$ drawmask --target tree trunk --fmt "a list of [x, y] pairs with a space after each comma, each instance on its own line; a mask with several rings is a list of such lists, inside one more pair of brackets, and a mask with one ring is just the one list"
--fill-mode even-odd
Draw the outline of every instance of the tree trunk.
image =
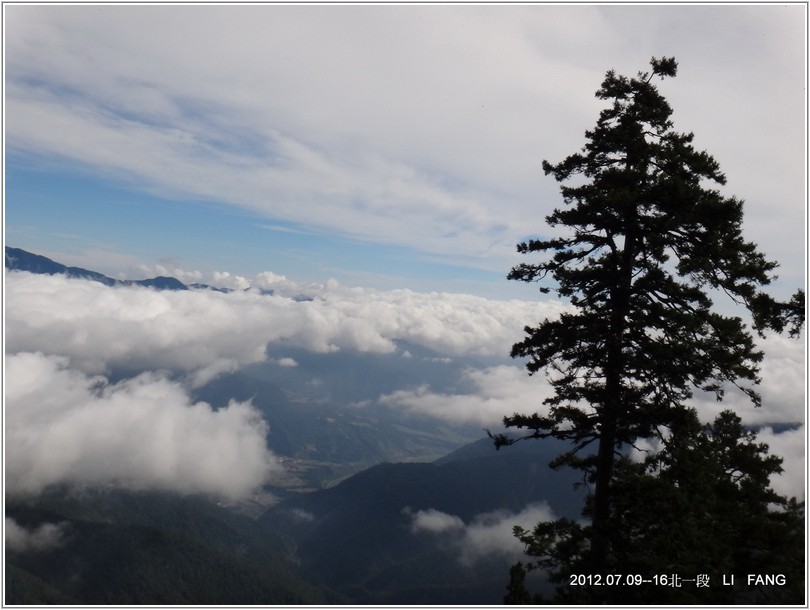
[[592, 521], [593, 533], [591, 552], [593, 573], [604, 573], [607, 569], [610, 550], [609, 529], [611, 484], [614, 470], [614, 454], [617, 442], [616, 433], [620, 413], [623, 408], [622, 381], [624, 370], [623, 348], [625, 331], [629, 314], [633, 272], [638, 240], [638, 217], [635, 202], [629, 202], [625, 214], [625, 242], [617, 269], [617, 279], [611, 292], [611, 323], [609, 333], [605, 366], [605, 394], [599, 419], [600, 435], [596, 466]]
[[610, 549], [609, 535], [610, 493], [611, 482], [613, 475], [616, 421], [615, 414], [606, 413], [602, 418], [602, 431], [599, 443], [596, 471], [596, 486], [594, 494], [593, 513], [592, 518], [593, 534], [591, 550], [592, 568], [593, 574], [604, 574], [607, 568], [607, 562]]

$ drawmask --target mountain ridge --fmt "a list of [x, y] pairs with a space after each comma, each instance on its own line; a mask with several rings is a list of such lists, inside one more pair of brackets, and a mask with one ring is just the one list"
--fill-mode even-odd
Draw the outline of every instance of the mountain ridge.
[[[287, 537], [294, 559], [314, 581], [330, 588], [357, 604], [501, 604], [511, 557], [494, 553], [464, 563], [463, 533], [495, 519], [505, 520], [510, 530], [513, 518], [531, 506], [545, 505], [554, 515], [578, 519], [585, 491], [577, 486], [578, 474], [567, 469], [553, 470], [547, 465], [565, 443], [548, 439], [496, 451], [490, 439], [481, 439], [432, 462], [384, 463], [364, 470], [329, 488], [288, 498], [265, 511], [257, 523]], [[445, 533], [418, 532], [414, 529], [415, 517], [425, 513], [437, 515], [456, 525]]]
[[175, 277], [169, 276], [158, 276], [151, 278], [139, 280], [123, 280], [115, 279], [98, 272], [79, 267], [67, 266], [42, 255], [30, 252], [22, 249], [9, 246], [5, 246], [5, 268], [11, 270], [25, 271], [36, 274], [55, 275], [64, 275], [71, 278], [96, 281], [108, 286], [141, 286], [161, 290], [186, 290], [199, 289], [212, 290], [220, 292], [230, 292], [229, 289], [215, 287], [199, 283], [187, 285]]

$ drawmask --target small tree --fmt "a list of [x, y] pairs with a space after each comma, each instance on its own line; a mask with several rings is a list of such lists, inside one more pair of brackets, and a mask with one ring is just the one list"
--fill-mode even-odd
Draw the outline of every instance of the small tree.
[[[550, 226], [567, 228], [565, 236], [530, 240], [517, 245], [521, 254], [546, 254], [543, 262], [519, 264], [507, 277], [528, 282], [554, 279], [554, 286], [542, 285], [541, 292], [553, 291], [571, 303], [574, 311], [525, 329], [527, 337], [513, 346], [512, 357], [526, 357], [529, 374], [546, 369], [555, 395], [545, 400], [548, 413], [505, 417], [504, 426], [532, 431], [520, 438], [555, 437], [572, 441], [572, 449], [554, 462], [583, 469], [588, 482], [595, 485], [590, 512], [592, 522], [588, 535], [588, 572], [604, 573], [614, 550], [610, 523], [616, 462], [638, 438], [663, 437], [683, 419], [687, 403], [695, 389], [714, 393], [719, 401], [729, 383], [741, 389], [758, 407], [761, 399], [754, 389], [762, 356], [742, 318], [716, 312], [711, 297], [722, 293], [751, 310], [756, 330], [793, 320], [793, 309], [783, 308], [759, 289], [770, 282], [777, 264], [769, 261], [742, 234], [743, 202], [710, 187], [726, 183], [715, 159], [692, 146], [693, 134], [676, 132], [670, 119], [672, 110], [652, 80], [676, 76], [675, 58], [651, 59], [651, 70], [631, 79], [609, 71], [596, 96], [609, 102], [593, 130], [587, 131], [585, 148], [556, 165], [544, 162], [543, 169], [560, 183], [566, 209], [556, 209], [545, 219]], [[495, 446], [519, 441], [498, 434]]]

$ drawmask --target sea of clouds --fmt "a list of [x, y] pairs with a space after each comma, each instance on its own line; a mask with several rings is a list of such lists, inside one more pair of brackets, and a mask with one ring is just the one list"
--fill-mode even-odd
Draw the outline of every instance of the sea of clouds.
[[[550, 390], [542, 375], [528, 376], [519, 363], [506, 358], [511, 344], [523, 337], [523, 326], [558, 315], [565, 307], [557, 301], [500, 301], [459, 294], [349, 288], [332, 281], [305, 287], [268, 272], [247, 283], [249, 288], [226, 293], [207, 290], [159, 291], [136, 286], [108, 287], [96, 282], [13, 271], [5, 274], [6, 424], [6, 491], [32, 494], [55, 482], [116, 484], [132, 488], [156, 488], [211, 493], [230, 498], [243, 497], [278, 474], [280, 465], [265, 443], [266, 428], [250, 401], [234, 402], [221, 410], [192, 399], [193, 390], [222, 374], [268, 360], [267, 346], [323, 353], [354, 351], [369, 354], [400, 354], [405, 367], [411, 354], [401, 345], [420, 347], [448, 360], [479, 356], [483, 365], [464, 367], [459, 391], [424, 384], [385, 391], [364, 408], [396, 409], [454, 423], [496, 427], [505, 414], [540, 409]], [[760, 342], [767, 356], [762, 366], [763, 407], [755, 410], [742, 395], [731, 392], [722, 404], [698, 395], [694, 401], [703, 419], [710, 419], [722, 408], [734, 408], [749, 425], [804, 422], [804, 342], [771, 335]], [[771, 426], [762, 431], [762, 439], [785, 458], [786, 474], [773, 483], [779, 492], [803, 495], [804, 427], [777, 434]], [[291, 357], [279, 357], [272, 362], [287, 368], [297, 365]], [[229, 276], [238, 285], [245, 286], [244, 278]]]
[[[381, 292], [343, 287], [334, 282], [309, 288], [303, 299], [298, 286], [286, 285], [299, 299], [284, 293], [286, 279], [273, 276], [276, 293], [268, 294], [268, 275], [262, 276], [261, 289], [226, 293], [211, 291], [158, 291], [137, 287], [108, 287], [96, 282], [20, 272], [6, 272], [6, 491], [35, 493], [50, 484], [60, 482], [121, 484], [131, 488], [161, 488], [238, 497], [271, 480], [280, 467], [264, 443], [265, 429], [251, 402], [234, 402], [220, 411], [190, 398], [191, 391], [218, 375], [266, 359], [267, 344], [281, 344], [323, 353], [346, 350], [385, 354], [396, 352], [398, 339], [449, 355], [502, 354], [521, 332], [524, 321], [558, 313], [560, 305], [510, 301], [493, 301], [467, 295], [423, 294], [406, 291]], [[281, 366], [294, 364], [292, 359], [280, 359]], [[439, 417], [455, 417], [450, 409]]]

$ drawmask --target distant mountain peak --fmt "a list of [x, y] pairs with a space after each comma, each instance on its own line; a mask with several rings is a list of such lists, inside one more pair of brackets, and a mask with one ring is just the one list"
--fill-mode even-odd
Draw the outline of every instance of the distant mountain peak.
[[138, 280], [117, 280], [98, 272], [78, 267], [70, 267], [52, 260], [53, 259], [18, 248], [5, 246], [5, 269], [24, 271], [36, 274], [63, 275], [72, 278], [93, 280], [109, 286], [142, 286], [152, 288], [156, 290], [174, 290], [205, 289], [223, 292], [231, 292], [227, 289], [217, 288], [203, 284], [195, 284], [188, 286], [176, 278], [168, 276], [160, 276], [148, 279]]

